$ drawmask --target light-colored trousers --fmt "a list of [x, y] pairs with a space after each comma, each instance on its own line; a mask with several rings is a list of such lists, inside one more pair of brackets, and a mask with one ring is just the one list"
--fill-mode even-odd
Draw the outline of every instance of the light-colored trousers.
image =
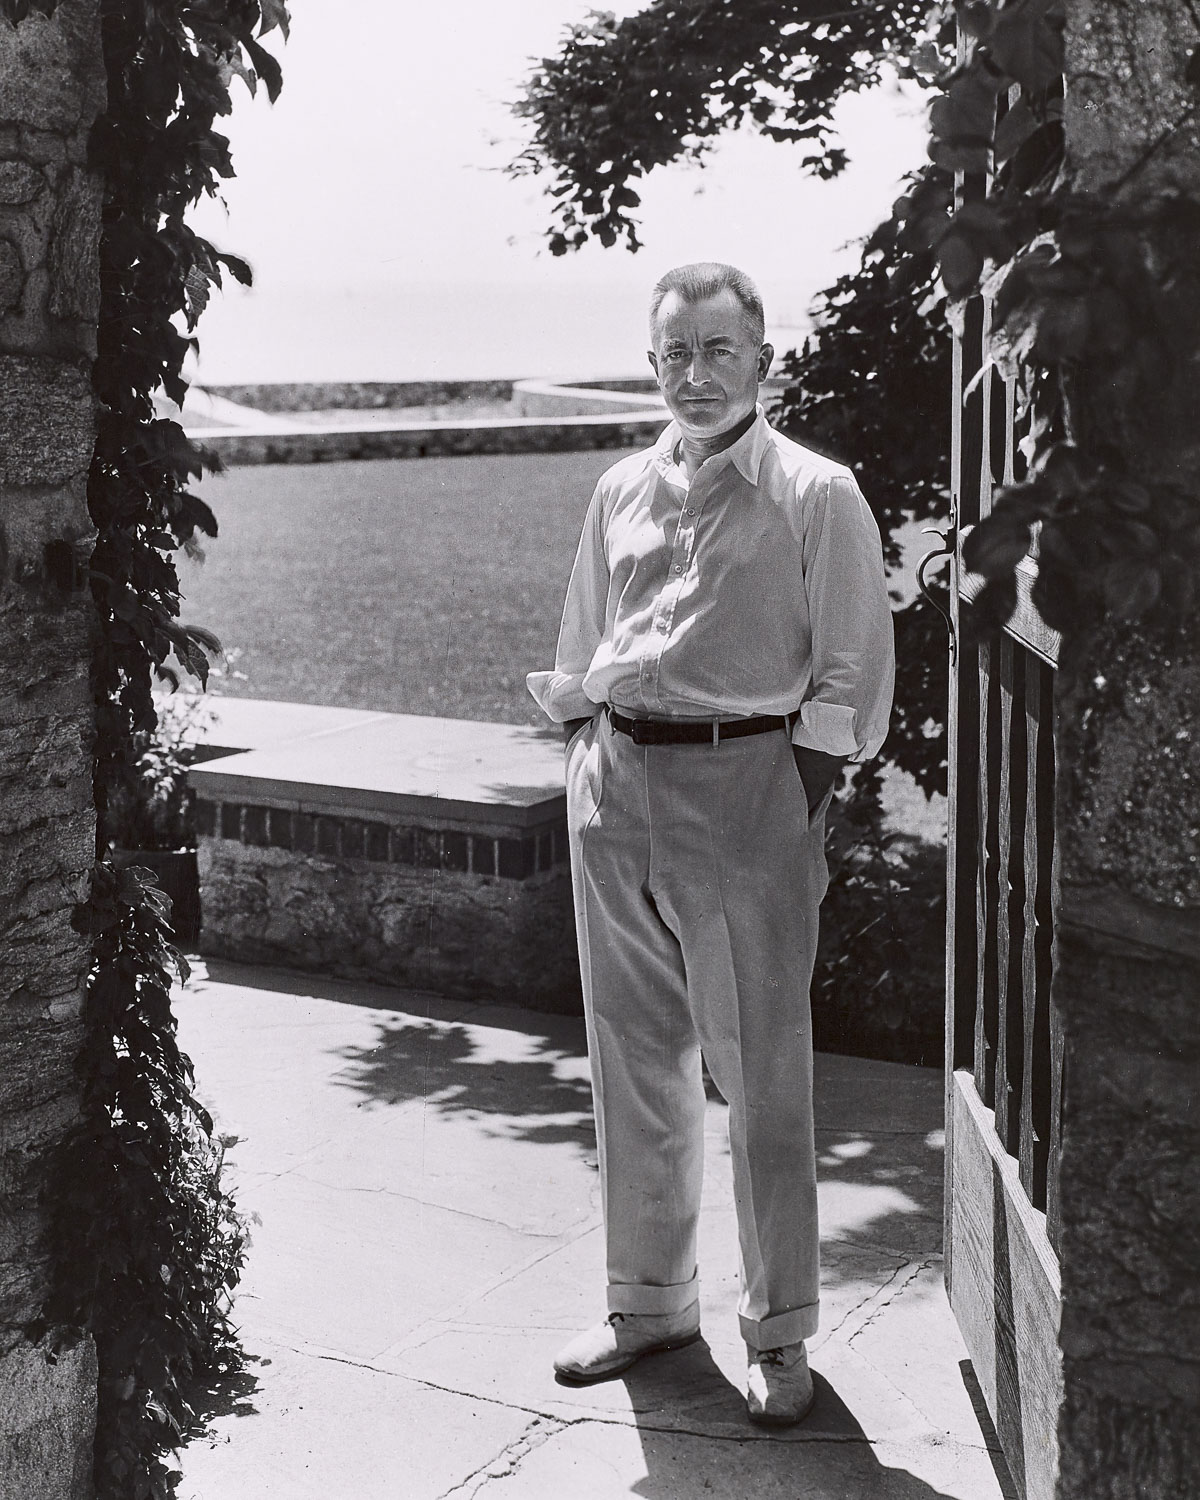
[[703, 1164], [705, 1099], [700, 1055], [727, 1104], [741, 1263], [740, 1322], [744, 1340], [757, 1350], [810, 1338], [818, 1323], [819, 1256], [812, 1101], [812, 1055], [809, 989], [816, 948], [818, 907], [827, 887], [822, 806], [811, 820], [788, 736], [781, 730], [705, 745], [637, 746], [600, 713], [567, 746], [568, 814], [579, 947], [598, 1140], [611, 1312], [666, 1313], [684, 1310], [697, 1296], [697, 1238]]

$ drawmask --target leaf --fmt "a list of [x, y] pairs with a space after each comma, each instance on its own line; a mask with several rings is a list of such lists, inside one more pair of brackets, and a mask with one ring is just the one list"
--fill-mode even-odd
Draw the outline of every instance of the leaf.
[[1056, 81], [1064, 70], [1062, 0], [1011, 0], [995, 17], [987, 42], [988, 51], [998, 68], [1031, 93], [1038, 93]]
[[1081, 297], [1048, 297], [1037, 311], [1036, 322], [1035, 350], [1038, 357], [1050, 364], [1064, 363], [1081, 359], [1086, 352], [1091, 324], [1091, 316], [1087, 301]]
[[986, 37], [992, 29], [994, 18], [994, 12], [991, 5], [982, 0], [968, 0], [968, 3], [959, 3], [955, 6], [959, 26], [966, 35], [978, 39]]
[[1000, 510], [993, 513], [980, 522], [971, 532], [964, 543], [963, 554], [964, 563], [968, 570], [991, 580], [998, 580], [1011, 576], [1017, 566], [1030, 551], [1030, 526], [1011, 511]]
[[1143, 614], [1156, 603], [1162, 591], [1162, 577], [1156, 565], [1141, 560], [1117, 560], [1105, 570], [1102, 586], [1105, 602], [1113, 613], [1123, 619], [1133, 619]]
[[948, 294], [956, 299], [964, 297], [976, 289], [983, 266], [983, 257], [970, 241], [952, 227], [938, 243], [936, 250], [940, 271]]
[[1031, 590], [1031, 603], [1048, 626], [1064, 634], [1078, 629], [1082, 608], [1074, 578], [1071, 573], [1043, 555], [1039, 560], [1039, 569]]
[[998, 121], [993, 141], [994, 157], [997, 163], [1007, 162], [1042, 125], [1023, 98], [1017, 100]]
[[253, 271], [249, 263], [240, 257], [224, 251], [216, 251], [215, 256], [216, 260], [226, 267], [233, 276], [241, 285], [248, 287], [253, 286]]
[[265, 35], [276, 28], [280, 30], [285, 40], [289, 38], [290, 15], [285, 0], [259, 0], [259, 7], [262, 18], [259, 35]]
[[978, 141], [934, 139], [927, 150], [930, 160], [947, 172], [961, 172], [971, 175], [982, 175], [988, 170], [990, 158], [989, 144], [982, 140]]
[[258, 74], [266, 85], [270, 101], [274, 103], [279, 96], [283, 82], [281, 69], [276, 59], [259, 43], [252, 38], [245, 37], [243, 44]]
[[995, 634], [1008, 622], [1016, 608], [1017, 596], [1015, 572], [1002, 579], [989, 580], [979, 592], [970, 608], [964, 611], [960, 617], [967, 642], [976, 642]]

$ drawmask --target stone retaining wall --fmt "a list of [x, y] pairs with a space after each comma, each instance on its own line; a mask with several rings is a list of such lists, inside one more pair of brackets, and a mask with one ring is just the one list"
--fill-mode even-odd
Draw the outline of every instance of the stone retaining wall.
[[329, 462], [350, 460], [538, 452], [565, 452], [647, 447], [655, 439], [667, 420], [661, 412], [653, 411], [646, 416], [633, 415], [449, 421], [357, 428], [316, 426], [289, 432], [220, 431], [200, 430], [192, 434], [227, 465]]
[[244, 961], [262, 962], [434, 991], [457, 998], [494, 1001], [547, 1011], [574, 1012], [581, 1006], [568, 865], [518, 878], [456, 870], [453, 858], [437, 863], [384, 862], [351, 855], [327, 855], [206, 837], [199, 848], [204, 907], [203, 953]]
[[381, 382], [272, 382], [224, 385], [203, 385], [203, 389], [216, 396], [260, 411], [283, 414], [291, 412], [342, 409], [372, 410], [483, 401], [509, 401], [515, 384], [512, 380], [462, 380], [456, 381]]
[[530, 729], [512, 726], [218, 698], [209, 743], [247, 746], [244, 752], [194, 762], [189, 779], [196, 798], [203, 922], [201, 952], [245, 962], [263, 962], [545, 1010], [575, 1012], [581, 1008], [566, 828], [561, 746]]

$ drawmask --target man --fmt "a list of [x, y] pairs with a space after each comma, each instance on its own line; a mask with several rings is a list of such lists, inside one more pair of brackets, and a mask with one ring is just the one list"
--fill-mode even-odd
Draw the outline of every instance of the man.
[[756, 400], [772, 359], [760, 298], [751, 280], [733, 267], [704, 262], [668, 272], [651, 298], [652, 365], [673, 421], [653, 448], [617, 463], [600, 480], [588, 511], [566, 598], [555, 671], [529, 674], [530, 693], [566, 733], [569, 834], [606, 1232], [609, 1317], [562, 1350], [554, 1365], [563, 1380], [608, 1379], [648, 1352], [685, 1345], [699, 1336], [696, 1243], [703, 1159], [703, 1059], [727, 1104], [741, 1257], [739, 1318], [748, 1353], [748, 1413], [753, 1420], [781, 1425], [801, 1420], [814, 1400], [804, 1342], [818, 1327], [818, 1260], [809, 995], [825, 872], [823, 817], [842, 764], [873, 757], [886, 735], [894, 672], [892, 629], [878, 530], [850, 472], [773, 431]]

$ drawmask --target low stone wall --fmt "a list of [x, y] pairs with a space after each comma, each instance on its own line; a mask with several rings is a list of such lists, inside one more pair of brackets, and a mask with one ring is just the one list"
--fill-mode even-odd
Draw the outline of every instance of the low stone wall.
[[382, 382], [270, 382], [224, 385], [202, 385], [210, 394], [259, 411], [283, 414], [299, 411], [315, 411], [339, 409], [373, 410], [484, 401], [507, 401], [511, 399], [514, 382], [510, 380], [461, 380], [455, 381]]
[[266, 432], [199, 429], [192, 435], [227, 465], [276, 464], [538, 452], [570, 452], [644, 447], [652, 443], [665, 424], [664, 414], [652, 410], [648, 415], [590, 416], [403, 423], [358, 428], [341, 426], [315, 426], [288, 432]]
[[577, 383], [566, 384], [536, 380], [523, 380], [514, 383], [511, 399], [513, 414], [525, 417], [563, 417], [625, 413], [644, 407], [655, 416], [660, 427], [669, 420], [665, 404], [654, 382], [617, 382], [612, 385]]
[[536, 731], [514, 726], [218, 698], [208, 742], [254, 748], [193, 764], [189, 780], [196, 798], [202, 910], [201, 953], [243, 961], [264, 962], [552, 1011], [575, 1012], [581, 1008], [566, 828], [561, 745]]
[[[428, 863], [385, 862], [354, 855], [316, 853], [207, 836], [200, 843], [200, 869], [205, 913], [202, 952], [238, 960], [268, 963], [436, 991], [452, 997], [512, 1004], [538, 1010], [574, 1013], [581, 1005], [568, 864], [521, 876], [488, 875], [452, 867], [463, 860], [464, 835], [449, 830], [444, 857], [438, 858], [436, 830], [419, 830], [430, 853]], [[337, 835], [326, 821], [326, 835], [334, 843]]]

